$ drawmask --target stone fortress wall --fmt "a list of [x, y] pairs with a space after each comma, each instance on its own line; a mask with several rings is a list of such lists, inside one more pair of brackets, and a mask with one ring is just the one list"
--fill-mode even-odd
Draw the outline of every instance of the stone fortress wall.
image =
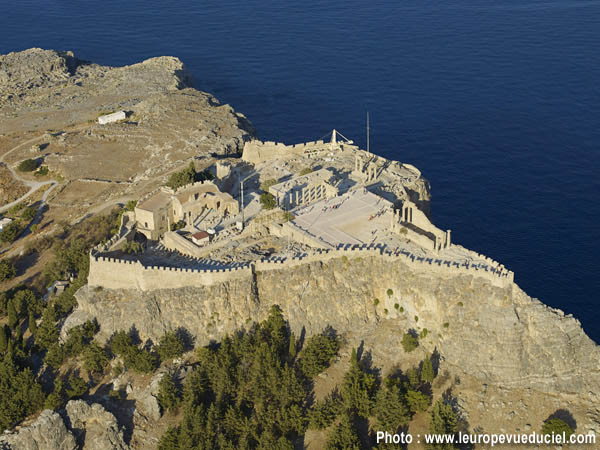
[[337, 142], [333, 144], [322, 140], [313, 141], [291, 145], [287, 145], [279, 142], [255, 140], [245, 142], [242, 157], [243, 160], [254, 164], [258, 164], [266, 161], [298, 155], [302, 155], [310, 157], [312, 154], [324, 151], [336, 149], [352, 148], [357, 149], [358, 147], [348, 143]]
[[417, 256], [406, 250], [390, 250], [379, 244], [363, 245], [347, 245], [332, 249], [317, 250], [314, 254], [296, 256], [287, 258], [281, 257], [265, 258], [252, 262], [235, 264], [203, 269], [191, 269], [163, 266], [147, 266], [138, 261], [134, 261], [102, 256], [95, 248], [90, 254], [90, 267], [88, 283], [91, 287], [102, 287], [110, 289], [135, 289], [146, 291], [194, 286], [205, 286], [251, 276], [257, 272], [282, 269], [315, 262], [324, 262], [336, 258], [379, 257], [391, 262], [403, 262], [414, 268], [452, 276], [462, 274], [485, 278], [496, 286], [507, 286], [514, 282], [514, 273], [508, 270], [502, 265], [483, 255], [479, 255], [486, 263], [475, 264], [465, 263], [439, 258]]

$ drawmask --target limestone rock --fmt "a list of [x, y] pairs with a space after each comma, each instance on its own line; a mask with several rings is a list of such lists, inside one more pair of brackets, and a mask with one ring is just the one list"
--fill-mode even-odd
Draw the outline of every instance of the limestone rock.
[[44, 410], [33, 424], [22, 428], [17, 432], [0, 436], [0, 448], [10, 450], [74, 450], [78, 448], [73, 434], [67, 429], [63, 420], [59, 414], [51, 410]]
[[66, 406], [66, 412], [72, 429], [82, 446], [83, 450], [102, 450], [106, 449], [123, 450], [129, 449], [124, 440], [122, 431], [120, 429], [116, 419], [111, 413], [107, 411], [99, 404], [94, 403], [92, 406], [81, 400], [69, 401]]
[[[100, 339], [107, 339], [115, 330], [136, 327], [142, 339], [158, 340], [166, 330], [183, 327], [196, 337], [196, 345], [204, 345], [248, 324], [248, 320], [263, 320], [272, 304], [279, 304], [297, 336], [304, 329], [309, 336], [329, 326], [373, 350], [373, 357], [399, 363], [405, 358], [400, 341], [403, 333], [409, 329], [428, 329], [429, 333], [422, 343], [429, 351], [438, 350], [447, 363], [460, 368], [483, 382], [514, 388], [529, 388], [548, 393], [569, 393], [592, 398], [600, 389], [600, 375], [597, 370], [600, 353], [599, 347], [586, 336], [577, 320], [558, 312], [529, 297], [515, 283], [503, 288], [494, 286], [482, 278], [465, 274], [443, 275], [413, 268], [401, 262], [391, 265], [376, 257], [350, 259], [348, 263], [339, 258], [325, 264], [317, 262], [286, 269], [258, 272], [255, 276], [203, 287], [158, 290], [149, 292], [109, 290], [95, 291], [84, 286], [77, 294], [78, 306], [76, 314], [80, 321], [95, 316], [100, 324]], [[389, 288], [395, 293], [390, 297], [386, 294]], [[379, 305], [374, 304], [375, 297], [381, 300]]]
[[143, 387], [135, 386], [129, 395], [130, 398], [135, 399], [136, 411], [136, 415], [140, 415], [145, 419], [149, 419], [155, 421], [159, 420], [161, 416], [161, 412], [157, 397], [159, 389], [159, 383], [165, 373], [165, 369], [161, 368], [153, 377], [149, 384]]

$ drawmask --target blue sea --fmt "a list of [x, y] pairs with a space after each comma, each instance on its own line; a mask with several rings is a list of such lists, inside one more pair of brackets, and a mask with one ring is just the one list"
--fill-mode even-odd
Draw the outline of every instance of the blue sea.
[[600, 232], [600, 0], [482, 0], [260, 1], [256, 0], [158, 1], [21, 0], [0, 5], [0, 53], [38, 47], [75, 51], [77, 57], [107, 65], [125, 65], [158, 55], [179, 56], [193, 73], [198, 89], [208, 91], [248, 116], [262, 138], [290, 143], [317, 139], [334, 128], [365, 146], [365, 112], [371, 112], [371, 149], [380, 155], [416, 165], [432, 183], [432, 211], [435, 224], [453, 230], [453, 241], [496, 258], [516, 273], [516, 281], [527, 293], [578, 318], [589, 335], [600, 343]]

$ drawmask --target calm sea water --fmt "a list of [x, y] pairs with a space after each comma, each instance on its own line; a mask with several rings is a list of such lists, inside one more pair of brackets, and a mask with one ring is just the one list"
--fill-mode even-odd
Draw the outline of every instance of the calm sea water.
[[81, 1], [23, 0], [0, 5], [0, 53], [35, 47], [72, 50], [81, 58], [108, 65], [130, 64], [152, 56], [169, 55], [179, 56], [194, 74], [198, 89], [209, 91], [247, 115], [264, 138], [292, 143], [319, 138], [334, 127], [364, 146], [365, 112], [371, 111], [372, 147], [376, 153], [416, 165], [432, 183], [434, 221], [441, 227], [452, 228], [454, 241], [495, 258], [516, 272], [516, 282], [531, 295], [576, 316], [593, 339], [600, 343], [599, 280], [600, 156], [600, 0], [405, 0], [269, 2], [253, 0], [189, 1], [128, 0]]

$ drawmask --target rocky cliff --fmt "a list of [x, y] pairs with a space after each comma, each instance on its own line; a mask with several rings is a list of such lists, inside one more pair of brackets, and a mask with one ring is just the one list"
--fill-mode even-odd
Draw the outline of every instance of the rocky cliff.
[[57, 412], [45, 409], [31, 425], [21, 427], [17, 432], [0, 436], [0, 448], [10, 450], [73, 450], [77, 449], [90, 450], [125, 450], [130, 448], [124, 442], [123, 433], [120, 429], [114, 416], [108, 412], [100, 405], [95, 403], [90, 405], [83, 401], [79, 400], [69, 402], [64, 410]]
[[405, 356], [400, 343], [403, 333], [410, 329], [429, 330], [421, 345], [430, 350], [437, 349], [448, 363], [484, 382], [512, 388], [525, 388], [551, 393], [571, 393], [596, 399], [600, 388], [600, 348], [584, 334], [578, 321], [529, 297], [515, 283], [503, 288], [494, 286], [483, 278], [463, 274], [443, 275], [413, 268], [401, 262], [392, 265], [377, 257], [343, 258], [307, 264], [288, 269], [258, 272], [254, 276], [206, 287], [188, 288], [142, 292], [130, 290], [104, 290], [84, 288], [77, 293], [79, 307], [66, 323], [65, 329], [91, 317], [98, 318], [104, 339], [118, 329], [136, 328], [143, 339], [157, 340], [166, 330], [183, 327], [196, 337], [199, 346], [266, 316], [271, 305], [279, 303], [297, 335], [313, 334], [330, 325], [356, 346], [362, 340], [373, 352], [375, 360], [387, 361], [390, 366], [401, 362]]

